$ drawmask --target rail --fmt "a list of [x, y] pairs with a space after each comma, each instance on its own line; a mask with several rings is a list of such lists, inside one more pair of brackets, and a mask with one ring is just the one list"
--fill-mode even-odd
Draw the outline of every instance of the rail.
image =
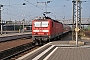
[[0, 60], [5, 60], [9, 59], [14, 56], [26, 51], [35, 47], [35, 46], [32, 42], [30, 43], [29, 43], [15, 47], [5, 50], [0, 52]]

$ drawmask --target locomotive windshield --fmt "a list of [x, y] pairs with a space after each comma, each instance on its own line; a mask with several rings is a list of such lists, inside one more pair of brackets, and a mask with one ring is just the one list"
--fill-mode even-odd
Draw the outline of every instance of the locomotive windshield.
[[34, 26], [36, 27], [40, 27], [41, 26], [41, 22], [34, 22]]
[[48, 22], [42, 22], [42, 27], [48, 27]]
[[45, 21], [41, 21], [43, 22], [34, 22], [34, 26], [37, 27], [48, 27], [49, 22]]

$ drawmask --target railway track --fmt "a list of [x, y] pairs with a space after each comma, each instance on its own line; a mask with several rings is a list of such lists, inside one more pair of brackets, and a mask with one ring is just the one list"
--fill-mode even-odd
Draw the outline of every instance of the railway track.
[[[31, 42], [24, 44], [14, 47], [13, 47], [9, 49], [4, 50], [0, 52], [0, 59], [3, 60], [8, 60], [12, 59], [10, 60], [14, 59], [15, 60], [17, 58], [14, 56], [18, 56], [20, 54], [25, 52], [29, 50], [32, 50], [32, 48], [37, 48], [39, 46], [32, 44], [34, 43]], [[67, 34], [63, 34], [63, 36], [65, 35]], [[13, 58], [14, 57], [16, 58]]]
[[34, 46], [31, 39], [30, 38], [32, 37], [22, 37], [24, 38], [19, 39], [21, 38], [17, 39], [14, 39], [6, 41], [1, 42], [0, 45], [0, 60], [5, 60], [9, 59], [14, 56], [29, 49], [33, 48]]
[[[38, 46], [33, 44], [32, 42], [25, 44], [11, 48], [0, 52], [0, 60], [10, 60], [14, 59], [15, 60], [16, 58], [21, 56], [22, 54], [22, 53], [26, 52], [27, 51], [35, 50], [37, 48], [41, 46], [42, 45], [38, 45]], [[26, 54], [27, 53], [25, 53], [25, 54]]]
[[6, 60], [11, 58], [17, 55], [26, 51], [35, 47], [35, 44], [34, 46], [32, 42], [29, 43], [25, 44], [11, 48], [0, 52], [0, 59], [2, 60]]
[[[25, 52], [34, 50], [42, 45], [36, 45], [32, 43], [34, 42], [30, 42], [25, 44], [24, 44], [14, 47], [4, 50], [0, 51], [0, 60], [10, 60], [14, 59], [15, 60], [18, 56], [19, 58], [21, 54], [21, 57], [24, 52]], [[25, 53], [25, 54], [26, 54], [27, 53]]]

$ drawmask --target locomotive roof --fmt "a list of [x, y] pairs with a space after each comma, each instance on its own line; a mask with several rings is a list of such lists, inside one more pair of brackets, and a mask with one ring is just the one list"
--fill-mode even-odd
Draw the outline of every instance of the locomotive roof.
[[52, 20], [55, 22], [59, 23], [63, 24], [62, 23], [56, 20]]
[[[56, 20], [50, 19], [51, 20], [55, 22], [59, 23], [63, 24], [62, 23]], [[37, 19], [35, 20], [42, 21], [40, 20], [45, 21], [45, 19], [44, 19]]]
[[35, 20], [44, 20], [49, 19], [55, 22], [59, 23], [63, 24], [62, 23], [56, 20], [52, 19], [49, 17], [45, 17], [42, 19], [41, 17], [38, 19]]
[[45, 19], [50, 19], [54, 21], [54, 22], [61, 23], [62, 25], [62, 23], [56, 20], [54, 20], [49, 17], [45, 17]]

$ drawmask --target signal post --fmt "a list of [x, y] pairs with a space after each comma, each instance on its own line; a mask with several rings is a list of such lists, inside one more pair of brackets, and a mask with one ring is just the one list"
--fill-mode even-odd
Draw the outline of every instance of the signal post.
[[84, 45], [84, 42], [81, 42], [81, 29], [82, 31], [81, 26], [81, 5], [82, 1], [78, 0], [74, 0], [72, 1], [73, 5], [73, 14], [72, 21], [73, 19], [72, 32], [72, 41], [68, 42], [71, 44], [74, 44], [75, 46], [75, 43], [78, 48], [78, 45]]

